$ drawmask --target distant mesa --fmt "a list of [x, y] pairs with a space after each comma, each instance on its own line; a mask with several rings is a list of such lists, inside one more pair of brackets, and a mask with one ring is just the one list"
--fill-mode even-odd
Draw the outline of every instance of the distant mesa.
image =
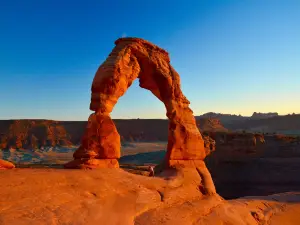
[[70, 137], [64, 126], [61, 125], [58, 121], [46, 120], [11, 120], [9, 121], [0, 121], [0, 125], [2, 132], [0, 132], [0, 149], [7, 149], [11, 148], [16, 149], [35, 149], [47, 146], [63, 146], [68, 147], [72, 146], [72, 141], [71, 143]]
[[[26, 120], [0, 120], [0, 149], [38, 149], [48, 147], [56, 147], [73, 148], [79, 145], [87, 125], [87, 121], [64, 121], [42, 120]], [[220, 116], [225, 114], [214, 114], [219, 116], [217, 117], [196, 116], [196, 124], [201, 133], [214, 132], [245, 132], [292, 135], [300, 136], [300, 114], [294, 114], [282, 116], [277, 116], [260, 119], [254, 119], [250, 117], [242, 117], [238, 120], [236, 116], [230, 117], [224, 117]], [[165, 119], [112, 119], [120, 136], [122, 144], [129, 142], [139, 142], [168, 141], [168, 128], [169, 122]]]
[[239, 121], [245, 120], [245, 119], [249, 117], [240, 116], [242, 115], [228, 114], [217, 113], [211, 112], [209, 112], [199, 116], [196, 116], [196, 119], [206, 118], [215, 119], [219, 119], [221, 123], [222, 123], [226, 126], [225, 124], [228, 123]]
[[224, 120], [229, 120], [233, 121], [247, 119], [262, 119], [279, 116], [280, 115], [276, 112], [263, 113], [259, 112], [254, 112], [251, 117], [238, 115], [234, 114], [227, 114], [211, 112], [209, 112], [199, 116], [196, 116], [196, 118], [216, 118]]
[[210, 132], [208, 131], [217, 132], [228, 132], [228, 129], [223, 126], [220, 120], [221, 119], [213, 118], [200, 118], [195, 121], [197, 121], [197, 125], [199, 129], [203, 132]]
[[[87, 125], [87, 121], [64, 121], [42, 120], [29, 120], [0, 120], [0, 149], [4, 150], [13, 149], [17, 149], [21, 150], [26, 149], [38, 149], [50, 147], [54, 147], [73, 148], [79, 145], [85, 129]], [[168, 120], [162, 119], [114, 119], [113, 121], [120, 135], [122, 145], [128, 142], [164, 142], [168, 141]], [[203, 118], [201, 119], [197, 119], [196, 123], [198, 128], [201, 132], [208, 131], [216, 132], [217, 131], [226, 131], [227, 129], [222, 125], [218, 119], [209, 119]]]
[[256, 119], [262, 119], [274, 117], [278, 116], [280, 115], [276, 112], [264, 113], [257, 112], [259, 113], [255, 112], [254, 112], [251, 117], [251, 118]]
[[231, 131], [239, 131], [237, 132], [244, 131], [249, 132], [272, 133], [279, 133], [289, 135], [300, 135], [300, 114], [293, 113], [288, 115], [280, 115], [276, 112], [266, 113], [259, 113], [255, 112], [250, 116], [245, 116], [230, 114], [226, 114], [210, 112], [196, 117], [196, 119], [206, 118], [207, 119], [218, 119], [225, 128]]

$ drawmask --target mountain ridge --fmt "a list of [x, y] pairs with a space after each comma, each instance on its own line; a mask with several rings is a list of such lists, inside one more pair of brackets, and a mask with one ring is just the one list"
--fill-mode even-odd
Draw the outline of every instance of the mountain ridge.
[[[70, 147], [79, 144], [88, 121], [67, 121], [45, 120], [40, 119], [34, 120], [20, 119], [22, 120], [0, 120], [0, 149], [17, 148], [23, 149], [28, 148], [38, 148], [44, 146], [63, 146]], [[225, 118], [221, 116], [212, 118], [208, 117], [196, 116], [196, 123], [201, 132], [237, 132], [274, 133], [300, 135], [300, 114], [294, 114], [296, 115], [276, 116], [261, 119], [253, 118], [242, 118], [235, 116], [233, 120], [228, 119], [228, 114]], [[168, 125], [169, 123], [167, 119], [113, 119], [121, 138], [121, 142], [142, 141], [147, 142], [168, 141]]]

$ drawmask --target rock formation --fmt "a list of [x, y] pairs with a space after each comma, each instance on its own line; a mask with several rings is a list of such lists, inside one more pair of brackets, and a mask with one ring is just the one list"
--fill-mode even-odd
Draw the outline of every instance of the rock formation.
[[197, 120], [203, 118], [217, 119], [227, 128], [228, 128], [227, 125], [228, 124], [234, 123], [239, 121], [243, 121], [249, 118], [250, 117], [245, 117], [240, 115], [230, 114], [217, 113], [213, 112], [209, 112], [202, 115], [196, 117]]
[[251, 117], [253, 119], [263, 119], [267, 118], [276, 117], [280, 115], [276, 112], [272, 113], [274, 112], [266, 113], [254, 112]]
[[215, 151], [216, 149], [216, 141], [209, 136], [207, 135], [203, 135], [204, 143], [204, 144], [206, 155], [208, 155]]
[[0, 159], [0, 170], [3, 169], [11, 169], [15, 168], [15, 165], [12, 163], [5, 160]]
[[11, 149], [9, 148], [18, 149], [35, 149], [48, 146], [62, 146], [67, 147], [72, 146], [69, 135], [62, 124], [57, 121], [47, 120], [10, 120], [6, 121], [0, 121], [0, 126], [2, 125], [0, 132], [0, 149]]
[[[109, 116], [118, 100], [126, 91], [131, 85], [135, 79], [139, 78], [139, 83], [140, 87], [150, 90], [158, 99], [164, 103], [169, 121], [168, 143], [166, 161], [167, 165], [175, 166], [178, 164], [186, 165], [188, 160], [202, 161], [206, 155], [203, 139], [197, 127], [193, 112], [189, 107], [189, 102], [182, 92], [180, 86], [180, 79], [179, 75], [170, 64], [170, 59], [168, 53], [164, 50], [145, 40], [136, 38], [120, 38], [115, 43], [116, 45], [105, 61], [98, 69], [94, 78], [91, 89], [92, 93], [91, 98], [90, 109], [96, 112], [91, 115], [80, 147], [74, 154], [75, 160], [66, 165], [67, 168], [112, 167], [119, 166], [114, 162], [111, 166], [110, 161], [120, 158], [120, 137], [113, 122]], [[93, 166], [89, 165], [91, 159], [93, 159]], [[105, 160], [110, 160], [109, 163]]]
[[244, 119], [244, 121], [237, 121], [229, 123], [227, 123], [221, 120], [221, 121], [225, 127], [233, 131], [237, 131], [256, 132], [267, 133], [272, 134], [276, 132], [277, 133], [284, 133], [294, 135], [299, 135], [300, 127], [300, 114], [294, 114], [296, 115], [275, 116], [258, 119], [251, 117], [248, 119]]
[[209, 134], [216, 142], [216, 150], [206, 157], [205, 162], [213, 178], [214, 182], [219, 194], [225, 198], [234, 198], [249, 195], [266, 195], [288, 191], [294, 191], [299, 190], [300, 177], [298, 174], [300, 170], [300, 139], [296, 137], [281, 135], [268, 135], [245, 133], [216, 133], [210, 132]]
[[217, 149], [216, 154], [219, 155], [229, 154], [232, 155], [241, 156], [241, 155], [249, 157], [252, 154], [257, 154], [262, 152], [263, 151], [265, 144], [264, 146], [265, 141], [264, 136], [261, 134], [243, 133], [239, 133], [217, 132], [206, 132], [203, 134], [207, 134], [210, 137], [216, 142], [215, 147]]
[[222, 124], [220, 120], [216, 118], [203, 118], [205, 117], [196, 119], [196, 121], [197, 125], [200, 130], [200, 131], [205, 132], [228, 132], [228, 128], [227, 130]]
[[[264, 225], [299, 225], [300, 217], [300, 192], [283, 193], [269, 196], [256, 196], [244, 197], [239, 199], [225, 200], [218, 195], [204, 196], [199, 190], [199, 181], [196, 172], [187, 174], [175, 173], [165, 177], [148, 177], [136, 175], [120, 170], [103, 169], [99, 172], [95, 170], [86, 172], [75, 170], [22, 169], [0, 172], [0, 225], [42, 225], [46, 224], [107, 225]], [[260, 175], [265, 176], [263, 171], [257, 171]], [[280, 186], [276, 177], [277, 183], [273, 186]], [[227, 190], [231, 190], [226, 182]], [[240, 167], [235, 170], [240, 172]], [[235, 179], [234, 175], [230, 176]]]
[[[7, 149], [21, 147], [20, 149], [32, 149], [46, 147], [72, 147], [80, 144], [85, 129], [87, 125], [87, 121], [66, 121], [38, 120], [0, 120], [0, 149]], [[268, 135], [283, 134], [296, 135], [300, 135], [300, 115], [291, 115], [289, 116], [281, 116], [258, 120], [254, 119], [248, 119], [242, 123], [238, 121], [232, 122], [227, 127], [223, 124], [222, 119], [211, 117], [196, 117], [196, 122], [200, 132], [205, 133], [225, 132], [229, 130], [234, 133], [243, 131], [255, 133], [259, 132]], [[122, 142], [140, 141], [143, 142], [168, 141], [168, 120], [164, 119], [114, 119], [113, 121], [121, 137]]]

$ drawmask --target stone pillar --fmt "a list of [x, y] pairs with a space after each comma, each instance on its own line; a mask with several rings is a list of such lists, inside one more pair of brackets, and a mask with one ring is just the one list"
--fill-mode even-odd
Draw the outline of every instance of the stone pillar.
[[90, 115], [86, 129], [83, 138], [82, 136], [81, 146], [73, 153], [74, 160], [66, 164], [65, 163], [65, 168], [118, 168], [119, 166], [118, 160], [120, 157], [120, 136], [109, 114], [94, 113]]

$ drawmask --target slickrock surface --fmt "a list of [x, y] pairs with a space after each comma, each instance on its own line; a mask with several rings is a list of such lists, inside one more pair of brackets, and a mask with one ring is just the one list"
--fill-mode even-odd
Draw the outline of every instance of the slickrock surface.
[[[92, 93], [91, 97], [90, 110], [97, 112], [90, 116], [88, 125], [85, 132], [81, 146], [74, 154], [75, 161], [82, 158], [89, 159], [93, 158], [99, 160], [111, 158], [118, 159], [120, 150], [120, 138], [112, 121], [109, 115], [112, 111], [119, 98], [124, 95], [135, 79], [139, 78], [140, 87], [150, 90], [158, 99], [164, 103], [169, 120], [168, 143], [166, 156], [167, 160], [203, 160], [206, 154], [202, 137], [197, 127], [193, 112], [189, 107], [190, 103], [183, 94], [180, 87], [180, 79], [179, 75], [170, 64], [170, 59], [168, 53], [164, 50], [147, 41], [137, 38], [120, 38], [115, 42], [116, 46], [109, 55], [105, 62], [99, 67], [94, 78], [91, 89]], [[76, 162], [72, 162], [65, 167], [75, 166]], [[113, 146], [110, 145], [114, 142]]]
[[15, 168], [15, 165], [12, 163], [8, 161], [0, 159], [0, 169], [11, 169]]
[[132, 174], [119, 169], [77, 170], [33, 169], [17, 169], [0, 171], [0, 225], [7, 225], [15, 224], [22, 225], [75, 225], [94, 225], [98, 224], [113, 225], [221, 225], [260, 225], [264, 224], [273, 225], [300, 225], [300, 193], [289, 193], [264, 197], [257, 196], [227, 201], [216, 195], [204, 195], [199, 184], [201, 178], [195, 170], [186, 168], [181, 170], [167, 170], [158, 177], [148, 177]]

